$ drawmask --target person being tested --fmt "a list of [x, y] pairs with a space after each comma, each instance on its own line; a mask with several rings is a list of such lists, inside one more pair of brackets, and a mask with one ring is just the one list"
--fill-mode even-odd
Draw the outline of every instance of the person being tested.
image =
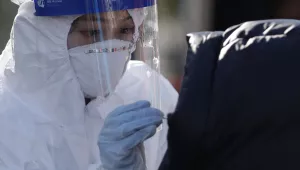
[[[157, 170], [167, 147], [166, 136], [168, 129], [167, 124], [163, 120], [167, 113], [173, 112], [177, 101], [178, 94], [168, 81], [159, 72], [159, 56], [157, 44], [158, 39], [156, 0], [26, 0], [20, 1], [12, 0], [20, 6], [12, 28], [10, 39], [0, 57], [0, 170], [90, 170], [103, 169], [108, 170], [137, 169]], [[130, 57], [134, 51], [141, 61], [131, 61]]]

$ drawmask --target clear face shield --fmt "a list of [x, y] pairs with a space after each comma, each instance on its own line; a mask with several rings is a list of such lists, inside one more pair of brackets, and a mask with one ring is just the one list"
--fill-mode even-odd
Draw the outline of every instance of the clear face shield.
[[112, 93], [125, 71], [132, 54], [135, 50], [135, 45], [138, 35], [139, 37], [138, 29], [135, 28], [135, 24], [131, 16], [127, 10], [122, 11], [95, 14], [89, 14], [81, 16], [74, 21], [71, 27], [68, 37], [68, 47], [70, 56], [70, 60], [80, 83], [82, 89], [86, 98], [105, 97]]
[[118, 1], [108, 0], [105, 5], [107, 7], [103, 9], [103, 4], [94, 2], [93, 4], [85, 3], [92, 6], [86, 7], [87, 11], [90, 9], [102, 11], [104, 12], [93, 12], [79, 16], [72, 24], [68, 37], [68, 45], [70, 60], [83, 92], [86, 98], [91, 98], [102, 97], [107, 98], [114, 92], [117, 86], [121, 81], [122, 77], [131, 65], [130, 62], [133, 52], [140, 62], [146, 66], [138, 71], [145, 72], [142, 79], [150, 79], [149, 84], [137, 88], [147, 88], [143, 92], [151, 94], [152, 105], [159, 106], [159, 91], [157, 87], [159, 84], [157, 74], [160, 70], [159, 63], [159, 59], [157, 43], [157, 10], [154, 2], [151, 6], [122, 10], [112, 10], [113, 6], [118, 6]]
[[[67, 46], [69, 53], [71, 64], [77, 77], [85, 97], [91, 99], [102, 97], [106, 98], [113, 93], [130, 64], [130, 61], [132, 56], [147, 66], [146, 74], [147, 80], [151, 79], [147, 85], [147, 92], [151, 89], [152, 99], [159, 101], [159, 81], [157, 76], [160, 72], [160, 66], [158, 48], [158, 26], [156, 0], [34, 0], [35, 8], [35, 15], [41, 17], [53, 17], [70, 16], [75, 18], [71, 25], [67, 39]], [[29, 0], [10, 0], [17, 4], [21, 4]], [[59, 31], [53, 31], [54, 35]], [[152, 103], [158, 103], [153, 101]]]

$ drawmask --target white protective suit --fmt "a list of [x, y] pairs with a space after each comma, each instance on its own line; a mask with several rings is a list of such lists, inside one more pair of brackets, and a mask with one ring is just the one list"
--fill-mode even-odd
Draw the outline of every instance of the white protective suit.
[[[130, 61], [127, 68], [114, 93], [107, 99], [97, 99], [85, 105], [84, 97], [69, 59], [69, 55], [67, 47], [67, 36], [75, 16], [52, 17], [34, 17], [34, 2], [26, 2], [21, 5], [14, 22], [9, 42], [0, 57], [0, 170], [89, 170], [96, 169], [101, 162], [97, 145], [97, 138], [106, 115], [116, 107], [125, 104], [140, 100], [152, 100], [151, 93], [145, 93], [152, 82], [151, 76], [155, 76], [156, 72], [149, 73], [150, 68], [141, 61]], [[167, 147], [166, 137], [168, 128], [164, 121], [162, 130], [156, 133], [156, 135], [145, 142], [145, 151], [148, 170], [157, 170]], [[178, 94], [166, 79], [160, 76], [160, 87], [162, 101], [161, 108], [164, 113], [169, 113], [173, 111], [177, 101]]]

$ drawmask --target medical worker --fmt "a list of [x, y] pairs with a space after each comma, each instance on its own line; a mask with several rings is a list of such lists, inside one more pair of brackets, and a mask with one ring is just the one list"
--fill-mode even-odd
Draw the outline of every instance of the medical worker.
[[[163, 118], [173, 111], [177, 101], [177, 93], [168, 81], [159, 74], [159, 57], [157, 43], [157, 27], [156, 0], [40, 0], [32, 1], [28, 0], [14, 1], [20, 6], [12, 28], [10, 39], [0, 57], [0, 170], [99, 170], [144, 169], [153, 170], [157, 169], [167, 148], [166, 136], [168, 129], [167, 125]], [[143, 61], [130, 61], [131, 54], [136, 51]]]

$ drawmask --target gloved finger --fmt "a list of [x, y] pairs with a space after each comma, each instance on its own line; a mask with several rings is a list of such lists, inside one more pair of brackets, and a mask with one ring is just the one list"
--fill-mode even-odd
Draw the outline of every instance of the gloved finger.
[[140, 131], [142, 129], [146, 128], [150, 126], [154, 126], [157, 127], [162, 124], [162, 117], [154, 116], [152, 117], [146, 118], [127, 123], [123, 125], [119, 128], [117, 129], [120, 129], [122, 133], [121, 137], [125, 138], [132, 135], [138, 131]]
[[115, 117], [111, 118], [109, 121], [109, 122], [108, 126], [112, 128], [114, 127], [118, 127], [122, 125], [123, 124], [131, 122], [135, 120], [140, 120], [144, 118], [156, 116], [161, 117], [163, 118], [164, 114], [159, 110], [158, 109], [149, 107], [150, 108], [145, 108], [139, 109], [141, 110], [127, 112]]
[[108, 117], [113, 117], [118, 115], [124, 113], [137, 110], [142, 108], [146, 108], [151, 106], [150, 102], [148, 101], [142, 100], [131, 104], [118, 107], [109, 114]]
[[151, 117], [147, 117], [131, 121], [132, 122], [124, 123], [118, 127], [114, 127], [102, 129], [101, 134], [101, 138], [106, 140], [109, 141], [118, 141], [122, 140], [127, 137], [132, 135], [138, 131], [142, 129], [146, 128], [150, 126], [154, 126], [158, 127], [162, 122], [162, 117], [160, 116], [153, 116]]
[[122, 141], [123, 144], [122, 149], [124, 152], [125, 153], [137, 146], [151, 137], [155, 135], [157, 126], [156, 125], [152, 125], [145, 128], [141, 129]]

